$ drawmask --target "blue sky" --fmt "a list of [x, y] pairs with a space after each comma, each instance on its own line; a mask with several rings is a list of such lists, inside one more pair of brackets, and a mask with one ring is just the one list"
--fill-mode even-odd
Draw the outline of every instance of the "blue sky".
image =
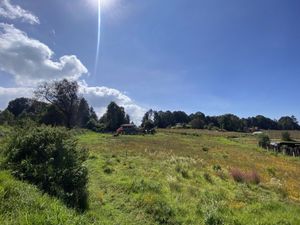
[[[35, 40], [43, 44], [54, 52], [50, 60], [64, 64], [59, 57], [74, 55], [76, 59], [67, 57], [68, 67], [53, 71], [44, 65], [36, 64], [39, 69], [27, 71], [46, 72], [32, 77], [26, 71], [31, 64], [26, 63], [22, 68], [8, 68], [7, 63], [2, 63], [0, 75], [0, 108], [3, 108], [9, 97], [19, 95], [20, 90], [33, 88], [37, 81], [48, 80], [69, 77], [75, 67], [76, 79], [81, 82], [84, 88], [83, 93], [101, 114], [105, 106], [111, 99], [122, 105], [138, 120], [146, 109], [183, 110], [189, 113], [199, 111], [212, 115], [227, 113], [232, 113], [245, 117], [262, 114], [272, 118], [277, 118], [284, 115], [294, 115], [300, 119], [300, 110], [298, 86], [300, 82], [300, 16], [299, 12], [300, 2], [296, 0], [226, 0], [105, 0], [101, 1], [101, 39], [99, 64], [97, 74], [94, 73], [97, 38], [97, 0], [45, 0], [41, 1], [31, 0], [0, 0], [14, 6], [18, 6], [39, 20], [37, 21], [28, 16], [13, 18], [0, 12], [0, 23], [14, 25], [13, 33], [17, 29], [27, 35], [29, 42]], [[32, 49], [27, 55], [31, 56], [36, 53]], [[18, 51], [27, 51], [28, 47], [18, 49]], [[21, 81], [24, 77], [28, 82]], [[30, 96], [29, 90], [25, 93]], [[13, 51], [10, 47], [7, 51]]]

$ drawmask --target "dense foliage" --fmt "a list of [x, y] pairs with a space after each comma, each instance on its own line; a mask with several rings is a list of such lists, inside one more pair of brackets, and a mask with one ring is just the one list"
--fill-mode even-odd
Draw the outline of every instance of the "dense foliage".
[[130, 123], [130, 119], [128, 115], [126, 115], [124, 108], [119, 106], [114, 102], [111, 102], [108, 106], [106, 112], [100, 120], [100, 123], [105, 125], [104, 126], [106, 131], [116, 131], [122, 124], [126, 124]]
[[[65, 79], [60, 81], [48, 82], [42, 84], [35, 90], [35, 97], [40, 100], [25, 98], [18, 98], [9, 102], [8, 107], [2, 112], [0, 112], [0, 124], [14, 125], [19, 120], [29, 119], [34, 121], [39, 124], [43, 124], [55, 126], [65, 126], [69, 128], [77, 127], [86, 128], [99, 132], [115, 132], [122, 124], [126, 124], [131, 122], [123, 107], [118, 106], [114, 101], [108, 105], [106, 113], [98, 120], [95, 110], [90, 106], [85, 98], [78, 96], [79, 86], [76, 81], [69, 81]], [[297, 120], [294, 116], [287, 116], [281, 117], [278, 121], [259, 115], [254, 117], [242, 118], [232, 114], [228, 114], [217, 116], [208, 116], [201, 112], [193, 113], [189, 115], [182, 111], [157, 111], [149, 110], [143, 117], [141, 126], [145, 129], [156, 127], [160, 128], [181, 127], [199, 129], [217, 129], [231, 131], [247, 132], [261, 129], [268, 130], [300, 130], [299, 124]]]
[[263, 148], [267, 148], [270, 144], [271, 141], [268, 135], [264, 134], [260, 134], [258, 137], [258, 145]]
[[61, 199], [69, 206], [82, 210], [87, 209], [87, 169], [82, 165], [88, 156], [85, 150], [77, 148], [77, 142], [66, 129], [46, 127], [33, 127], [29, 129], [18, 129], [15, 133], [11, 135], [6, 147], [7, 165], [15, 176], [22, 180], [26, 180], [36, 185], [42, 190]]
[[142, 122], [142, 126], [147, 123], [151, 122], [155, 127], [162, 128], [168, 128], [177, 126], [182, 127], [188, 127], [196, 129], [218, 129], [230, 131], [235, 131], [244, 132], [253, 131], [261, 129], [270, 130], [299, 130], [300, 128], [299, 124], [297, 120], [294, 116], [289, 117], [287, 116], [280, 118], [278, 121], [259, 115], [255, 117], [244, 118], [240, 118], [237, 116], [232, 114], [228, 114], [217, 116], [205, 116], [205, 114], [201, 112], [197, 112], [189, 115], [184, 112], [180, 111], [173, 111], [175, 112], [167, 111], [157, 111], [149, 110], [144, 116]]

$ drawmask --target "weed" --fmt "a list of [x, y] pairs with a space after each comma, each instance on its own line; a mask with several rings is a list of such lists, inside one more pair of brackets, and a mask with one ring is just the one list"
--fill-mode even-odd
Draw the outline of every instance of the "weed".
[[150, 181], [146, 181], [143, 179], [139, 180], [136, 180], [131, 184], [130, 189], [132, 192], [139, 193], [147, 192], [160, 193], [162, 188], [162, 185], [158, 183]]
[[220, 165], [214, 165], [213, 168], [214, 171], [221, 171], [222, 169]]
[[209, 151], [209, 148], [208, 147], [204, 147], [203, 146], [202, 151], [207, 152]]
[[276, 169], [272, 167], [268, 167], [267, 170], [268, 174], [273, 177], [276, 177]]
[[212, 184], [213, 182], [213, 180], [210, 174], [208, 173], [204, 173], [204, 175], [203, 175], [205, 180], [210, 183]]
[[142, 205], [145, 209], [147, 213], [151, 215], [155, 221], [159, 224], [166, 224], [173, 225], [178, 224], [178, 223], [175, 218], [175, 212], [173, 208], [168, 204], [166, 200], [160, 196], [151, 194], [153, 195], [146, 195], [142, 200]]
[[186, 179], [189, 179], [190, 177], [190, 175], [188, 169], [184, 168], [181, 164], [177, 164], [175, 168], [176, 172], [181, 174], [182, 177]]
[[111, 167], [106, 165], [106, 166], [103, 167], [103, 172], [107, 174], [112, 174], [113, 172], [113, 168], [111, 168]]
[[217, 172], [216, 170], [216, 176], [217, 176], [223, 180], [224, 180], [224, 181], [228, 179], [228, 177], [226, 173], [222, 170], [218, 170]]

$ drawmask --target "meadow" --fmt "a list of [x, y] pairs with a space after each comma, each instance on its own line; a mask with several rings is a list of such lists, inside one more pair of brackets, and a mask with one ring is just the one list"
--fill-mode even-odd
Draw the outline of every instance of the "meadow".
[[[300, 159], [273, 153], [257, 147], [256, 137], [244, 133], [191, 130], [159, 130], [156, 135], [136, 136], [124, 136], [114, 137], [109, 134], [102, 134], [86, 131], [77, 134], [78, 144], [89, 149], [89, 157], [86, 163], [89, 173], [89, 198], [90, 208], [84, 213], [78, 213], [68, 208], [59, 200], [42, 193], [33, 186], [25, 182], [19, 181], [12, 177], [9, 172], [4, 170], [0, 171], [0, 224], [152, 224], [216, 224], [291, 225], [300, 225]], [[232, 170], [247, 172], [255, 172], [259, 177], [259, 182], [236, 182], [232, 177]], [[272, 132], [272, 139], [280, 139], [280, 133]], [[291, 136], [300, 135], [300, 131]]]

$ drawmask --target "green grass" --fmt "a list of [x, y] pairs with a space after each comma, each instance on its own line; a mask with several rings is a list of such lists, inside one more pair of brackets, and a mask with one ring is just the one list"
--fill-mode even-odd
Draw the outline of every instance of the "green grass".
[[[300, 160], [282, 155], [276, 155], [258, 148], [254, 136], [237, 133], [213, 133], [197, 131], [181, 132], [175, 133], [168, 130], [162, 130], [155, 136], [123, 136], [115, 137], [111, 135], [99, 134], [88, 132], [78, 135], [80, 145], [87, 147], [90, 151], [90, 156], [86, 163], [89, 171], [89, 197], [90, 209], [84, 214], [79, 214], [72, 210], [67, 208], [59, 201], [41, 193], [33, 186], [16, 180], [9, 175], [7, 171], [0, 172], [0, 224], [150, 224], [238, 224], [263, 225], [288, 224], [295, 225], [300, 224], [300, 178]], [[228, 172], [230, 168], [236, 168], [247, 171], [255, 169], [261, 177], [261, 184], [257, 185], [241, 183], [235, 183]]]

